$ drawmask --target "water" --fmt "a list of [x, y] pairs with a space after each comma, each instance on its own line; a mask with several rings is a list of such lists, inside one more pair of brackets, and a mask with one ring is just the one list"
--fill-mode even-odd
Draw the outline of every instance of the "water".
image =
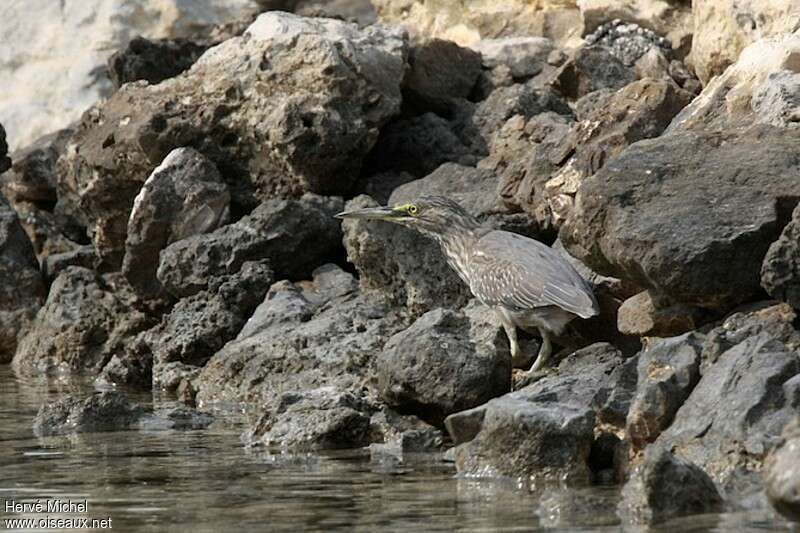
[[[5, 513], [5, 500], [29, 503], [47, 499], [88, 500], [87, 513], [48, 515], [54, 518], [110, 519], [114, 531], [179, 531], [206, 532], [229, 531], [538, 531], [621, 531], [613, 514], [619, 492], [613, 487], [595, 487], [572, 492], [536, 494], [507, 482], [456, 479], [453, 467], [436, 454], [405, 457], [401, 460], [378, 460], [366, 450], [319, 454], [274, 454], [245, 448], [240, 441], [241, 421], [234, 415], [219, 419], [207, 429], [194, 431], [132, 431], [43, 438], [36, 438], [31, 431], [32, 421], [42, 401], [70, 393], [86, 393], [92, 385], [54, 379], [18, 381], [6, 366], [0, 370], [0, 520], [21, 517], [41, 518], [49, 514]], [[690, 517], [654, 529], [660, 531], [788, 531], [788, 525], [768, 511]], [[152, 402], [152, 398], [142, 396], [137, 401]], [[639, 531], [643, 528], [624, 528], [628, 531]]]

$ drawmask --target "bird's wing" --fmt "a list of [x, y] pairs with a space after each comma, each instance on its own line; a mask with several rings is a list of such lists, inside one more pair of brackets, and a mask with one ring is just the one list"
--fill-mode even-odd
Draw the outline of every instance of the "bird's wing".
[[554, 305], [584, 318], [598, 314], [598, 307], [590, 286], [557, 251], [535, 240], [509, 232], [496, 230], [483, 235], [473, 249], [470, 265], [473, 281], [470, 287], [474, 295], [488, 305], [498, 305], [521, 310]]

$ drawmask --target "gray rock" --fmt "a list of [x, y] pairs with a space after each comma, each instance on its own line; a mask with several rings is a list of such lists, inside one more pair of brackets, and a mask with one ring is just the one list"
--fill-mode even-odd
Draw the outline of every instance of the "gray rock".
[[148, 391], [153, 390], [153, 356], [152, 351], [146, 340], [147, 331], [142, 331], [127, 341], [122, 349], [113, 355], [94, 381], [101, 386], [110, 384], [121, 385]]
[[615, 526], [619, 525], [619, 520], [614, 511], [619, 499], [617, 491], [609, 490], [599, 490], [595, 487], [574, 487], [558, 490], [549, 490], [544, 493], [538, 503], [537, 513], [541, 527], [577, 530]]
[[450, 41], [431, 39], [411, 49], [408, 58], [409, 70], [404, 79], [403, 86], [408, 103], [422, 108], [444, 113], [452, 106], [454, 100], [466, 99], [475, 85], [481, 70], [481, 56], [470, 49], [461, 47]]
[[622, 500], [618, 507], [618, 512], [624, 522], [654, 524], [678, 516], [718, 512], [722, 510], [723, 500], [714, 483], [704, 471], [696, 465], [673, 455], [667, 449], [652, 445], [645, 452], [643, 461], [633, 471], [629, 480], [622, 489]]
[[10, 168], [12, 163], [11, 159], [8, 156], [8, 145], [6, 139], [6, 133], [4, 128], [0, 124], [0, 174], [1, 174]]
[[48, 404], [42, 405], [34, 420], [33, 431], [39, 437], [55, 435], [70, 435], [74, 434], [124, 430], [129, 429], [136, 425], [145, 414], [144, 409], [130, 402], [126, 396], [116, 391], [96, 392], [87, 398], [66, 397]]
[[38, 263], [31, 244], [20, 223], [16, 213], [4, 197], [0, 193], [0, 364], [9, 362], [17, 350], [18, 336], [28, 328], [41, 304], [45, 295], [45, 289], [39, 269]]
[[62, 372], [84, 371], [93, 374], [98, 374], [114, 354], [121, 352], [134, 336], [152, 325], [152, 318], [133, 307], [133, 294], [122, 277], [115, 274], [103, 276], [82, 267], [68, 267], [52, 284], [47, 300], [37, 314], [27, 333], [20, 341], [13, 363], [15, 368], [23, 373]]
[[156, 84], [166, 79], [171, 78], [187, 70], [200, 56], [208, 47], [186, 39], [164, 39], [150, 40], [140, 36], [136, 36], [122, 49], [112, 54], [108, 60], [108, 74], [114, 86], [118, 88], [126, 83], [139, 80], [145, 80], [152, 84]]
[[379, 411], [373, 414], [371, 420], [371, 430], [374, 435], [373, 439], [382, 441], [371, 445], [370, 450], [372, 456], [384, 454], [395, 456], [408, 452], [427, 452], [442, 449], [444, 438], [441, 430], [412, 415], [401, 415], [390, 409], [384, 407]]
[[731, 318], [720, 328], [729, 331], [722, 342], [720, 333], [711, 332], [708, 336], [718, 338], [704, 352], [722, 349], [715, 362], [703, 369], [701, 379], [676, 414], [672, 424], [656, 439], [656, 444], [666, 447], [678, 456], [702, 467], [730, 498], [736, 499], [750, 496], [761, 490], [760, 473], [763, 460], [779, 441], [781, 429], [795, 416], [800, 390], [800, 354], [797, 332], [792, 329], [790, 316], [784, 335], [780, 333], [782, 328], [764, 323], [765, 311], [776, 312], [773, 308]]
[[264, 413], [257, 419], [245, 435], [245, 442], [251, 445], [261, 445], [271, 448], [277, 447], [297, 450], [355, 448], [367, 445], [370, 441], [370, 419], [368, 415], [361, 412], [363, 401], [349, 393], [341, 393], [331, 386], [294, 393], [285, 393], [275, 408]]
[[784, 70], [770, 74], [762, 84], [755, 89], [751, 101], [752, 109], [758, 121], [780, 127], [800, 127], [800, 73]]
[[626, 433], [634, 448], [642, 449], [649, 443], [655, 441], [662, 431], [669, 426], [678, 410], [692, 391], [699, 380], [700, 357], [703, 339], [692, 333], [680, 336], [656, 341], [638, 355], [638, 385], [627, 416]]
[[764, 465], [764, 482], [768, 499], [775, 509], [787, 518], [795, 522], [800, 522], [800, 464], [797, 459], [800, 455], [800, 425], [797, 418], [785, 427], [782, 436], [784, 441], [767, 458]]
[[779, 238], [770, 245], [761, 267], [761, 285], [772, 297], [790, 304], [796, 309], [800, 309], [800, 203], [793, 211], [792, 219], [784, 228]]
[[635, 143], [595, 174], [582, 182], [572, 214], [561, 230], [560, 237], [568, 251], [599, 273], [629, 280], [651, 291], [656, 297], [700, 307], [726, 310], [761, 293], [759, 270], [769, 245], [778, 238], [783, 216], [776, 208], [782, 202], [800, 198], [800, 182], [790, 177], [800, 173], [800, 165], [790, 152], [800, 139], [793, 131], [769, 126], [754, 126], [743, 130], [704, 132], [682, 131]]
[[276, 277], [304, 278], [317, 266], [334, 253], [341, 243], [340, 224], [332, 216], [343, 209], [342, 199], [321, 197], [313, 194], [307, 194], [299, 199], [275, 199], [266, 201], [252, 212], [235, 223], [222, 227], [211, 233], [185, 238], [166, 247], [161, 253], [157, 275], [160, 282], [168, 292], [177, 297], [186, 297], [205, 289], [212, 278], [237, 272], [246, 261], [267, 260]]
[[603, 46], [609, 50], [613, 56], [629, 67], [653, 48], [657, 48], [666, 55], [671, 52], [672, 46], [669, 40], [648, 29], [633, 23], [627, 23], [618, 19], [601, 25], [591, 33], [585, 37], [585, 42], [589, 45]]
[[57, 198], [56, 191], [57, 179], [56, 166], [58, 158], [63, 151], [72, 133], [72, 129], [66, 128], [42, 137], [26, 148], [13, 153], [13, 165], [11, 171], [0, 177], [0, 186], [3, 192], [12, 203], [20, 201], [42, 204], [55, 204]]
[[637, 79], [634, 70], [627, 66], [606, 47], [597, 45], [578, 48], [559, 69], [553, 76], [552, 85], [561, 94], [568, 99], [575, 100], [591, 92], [602, 89], [619, 89]]
[[511, 381], [511, 360], [505, 335], [492, 311], [476, 302], [462, 313], [441, 309], [431, 311], [422, 316], [407, 329], [393, 336], [375, 361], [377, 386], [381, 399], [388, 405], [402, 412], [413, 414], [423, 419], [439, 424], [450, 414], [477, 406], [510, 391]]
[[241, 37], [233, 37], [208, 50], [187, 72], [153, 86], [141, 81], [126, 84], [107, 100], [85, 113], [60, 164], [62, 169], [59, 187], [88, 217], [97, 254], [113, 268], [121, 264], [129, 214], [143, 179], [173, 148], [192, 145], [215, 163], [230, 186], [234, 207], [245, 212], [267, 198], [297, 196], [308, 191], [324, 194], [348, 193], [359, 174], [362, 161], [375, 142], [379, 130], [400, 108], [400, 88], [407, 52], [406, 34], [401, 28], [376, 25], [365, 28], [332, 19], [304, 18], [281, 12], [262, 13]]
[[152, 414], [147, 416], [140, 421], [139, 428], [144, 431], [183, 430], [196, 430], [205, 429], [213, 423], [214, 417], [209, 413], [204, 412], [185, 406], [179, 406], [168, 408], [155, 410]]
[[657, 308], [649, 291], [643, 291], [625, 300], [619, 308], [617, 326], [621, 333], [629, 335], [665, 337], [678, 335], [697, 328], [703, 323], [707, 316], [702, 310], [691, 306], [681, 304], [665, 305]]
[[230, 193], [215, 165], [202, 154], [191, 148], [178, 148], [171, 151], [145, 182], [135, 199], [128, 223], [122, 272], [137, 292], [144, 297], [157, 297], [162, 290], [156, 276], [161, 250], [171, 244], [194, 235], [208, 233], [227, 223], [229, 215]]
[[542, 37], [507, 37], [495, 39], [482, 39], [472, 47], [481, 54], [482, 63], [485, 68], [492, 69], [503, 64], [508, 67], [511, 75], [515, 78], [525, 78], [537, 75], [543, 70], [548, 63], [548, 57], [554, 49], [554, 43], [549, 39]]
[[91, 269], [93, 268], [96, 260], [96, 256], [92, 245], [86, 245], [84, 246], [79, 246], [67, 252], [53, 253], [47, 255], [42, 263], [42, 273], [45, 279], [51, 283], [60, 274], [69, 267], [76, 266]]

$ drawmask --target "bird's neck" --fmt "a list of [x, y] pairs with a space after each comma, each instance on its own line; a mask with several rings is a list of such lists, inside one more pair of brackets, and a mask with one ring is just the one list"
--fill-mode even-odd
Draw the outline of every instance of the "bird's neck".
[[479, 238], [480, 228], [477, 227], [473, 229], [463, 230], [448, 230], [436, 236], [449, 265], [456, 271], [459, 276], [465, 283], [469, 284], [469, 278], [467, 270], [468, 266], [468, 259], [473, 247]]

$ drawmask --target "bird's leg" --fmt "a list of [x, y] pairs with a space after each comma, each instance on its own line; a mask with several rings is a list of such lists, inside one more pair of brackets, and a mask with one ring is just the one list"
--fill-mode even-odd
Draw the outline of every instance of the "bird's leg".
[[518, 342], [516, 326], [514, 324], [504, 320], [503, 322], [503, 326], [509, 341], [512, 361], [512, 366], [514, 366], [523, 356]]
[[543, 329], [540, 329], [540, 333], [542, 338], [542, 344], [539, 350], [536, 360], [528, 372], [530, 374], [537, 372], [543, 367], [551, 355], [552, 347], [548, 332]]

